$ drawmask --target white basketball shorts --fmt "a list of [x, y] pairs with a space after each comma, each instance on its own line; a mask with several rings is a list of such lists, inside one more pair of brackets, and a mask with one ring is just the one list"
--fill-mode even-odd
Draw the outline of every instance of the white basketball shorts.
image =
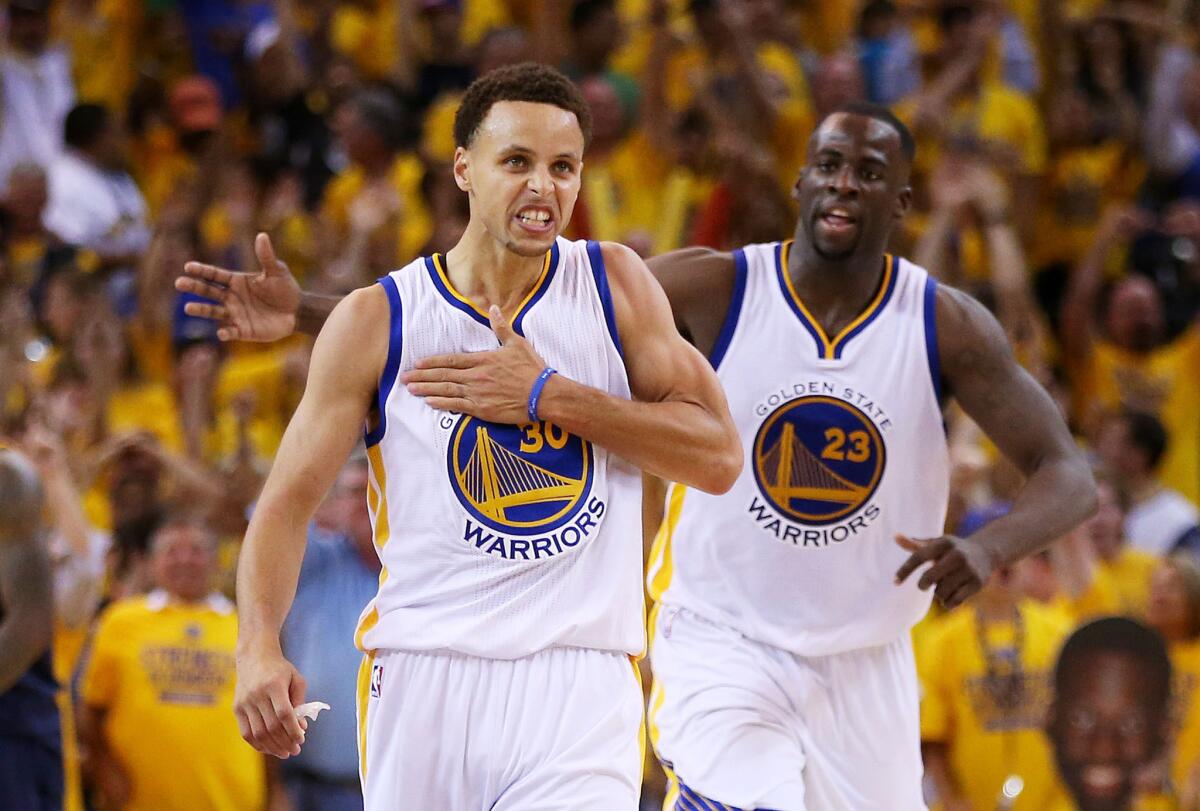
[[666, 809], [772, 809], [776, 811], [916, 811], [923, 809], [917, 680], [911, 642], [908, 637], [883, 646], [820, 657], [804, 657], [751, 640], [730, 629], [685, 610], [664, 606], [656, 609], [649, 657], [654, 678], [648, 720], [651, 740], [671, 782]]
[[642, 776], [643, 696], [634, 665], [628, 655], [575, 648], [552, 648], [517, 660], [493, 660], [451, 653], [381, 651], [365, 656], [359, 674], [358, 708], [360, 767], [366, 811], [396, 811], [400, 809], [436, 809], [442, 811], [560, 811], [565, 808], [592, 811], [636, 810]]

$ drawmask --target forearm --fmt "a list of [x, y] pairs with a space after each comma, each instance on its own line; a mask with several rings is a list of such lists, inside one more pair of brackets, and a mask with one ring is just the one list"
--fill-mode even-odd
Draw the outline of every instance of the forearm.
[[982, 545], [996, 565], [1008, 565], [1035, 552], [1068, 533], [1094, 512], [1096, 500], [1093, 478], [1081, 454], [1074, 453], [1041, 463], [1027, 478], [1010, 512], [1005, 516], [989, 524], [970, 538], [971, 542]]
[[51, 610], [48, 606], [44, 616], [28, 616], [11, 612], [0, 625], [0, 695], [10, 689], [50, 647], [52, 633]]
[[914, 259], [917, 264], [925, 268], [935, 277], [943, 281], [947, 280], [946, 258], [948, 237], [953, 224], [954, 212], [947, 208], [936, 208], [931, 212], [927, 225], [915, 247]]
[[741, 448], [731, 443], [726, 424], [711, 410], [696, 402], [678, 401], [642, 402], [616, 397], [556, 375], [547, 382], [539, 403], [539, 417], [622, 457], [648, 473], [709, 492], [725, 492], [741, 469]]
[[318, 334], [336, 305], [342, 300], [342, 296], [333, 296], [305, 292], [301, 294], [300, 304], [296, 317], [296, 330], [314, 337]]
[[939, 742], [922, 742], [921, 749], [925, 769], [935, 786], [937, 800], [944, 805], [959, 800], [961, 796], [960, 789], [951, 771], [948, 761], [946, 744]]
[[308, 510], [299, 510], [282, 498], [265, 493], [250, 521], [239, 559], [236, 584], [239, 624], [239, 649], [264, 645], [278, 645], [280, 631], [293, 601], [306, 545]]
[[78, 492], [68, 470], [64, 467], [54, 470], [45, 480], [44, 485], [49, 512], [53, 517], [55, 530], [70, 545], [70, 554], [76, 556], [88, 556], [90, 552], [89, 536], [92, 529], [86, 518]]

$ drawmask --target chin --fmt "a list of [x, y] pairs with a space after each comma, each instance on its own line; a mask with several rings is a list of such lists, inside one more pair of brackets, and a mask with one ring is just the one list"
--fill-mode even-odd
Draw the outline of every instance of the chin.
[[557, 238], [557, 233], [542, 240], [529, 239], [511, 240], [507, 243], [506, 248], [517, 255], [528, 258], [540, 257], [550, 249]]

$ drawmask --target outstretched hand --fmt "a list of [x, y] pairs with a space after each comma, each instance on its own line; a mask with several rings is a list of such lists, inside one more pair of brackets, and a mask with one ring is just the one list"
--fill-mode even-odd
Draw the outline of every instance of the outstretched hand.
[[188, 302], [184, 311], [190, 315], [218, 321], [218, 338], [223, 341], [244, 341], [269, 342], [286, 337], [295, 330], [300, 302], [300, 287], [285, 264], [277, 258], [269, 237], [264, 233], [258, 233], [254, 248], [260, 264], [259, 273], [241, 273], [194, 261], [184, 264], [184, 274], [176, 279], [175, 289], [210, 299], [217, 303]]
[[498, 307], [493, 305], [489, 312], [489, 322], [501, 345], [495, 350], [434, 356], [417, 362], [415, 369], [402, 375], [401, 379], [411, 393], [424, 398], [431, 408], [467, 414], [482, 420], [504, 424], [528, 424], [528, 399], [534, 383], [546, 365], [527, 340], [515, 332]]
[[981, 589], [991, 575], [993, 562], [987, 552], [979, 545], [954, 536], [943, 536], [931, 539], [913, 539], [897, 533], [896, 543], [911, 554], [896, 572], [896, 585], [902, 584], [918, 567], [928, 563], [932, 564], [921, 576], [917, 585], [923, 591], [935, 586], [935, 597], [942, 606], [949, 609], [958, 606]]

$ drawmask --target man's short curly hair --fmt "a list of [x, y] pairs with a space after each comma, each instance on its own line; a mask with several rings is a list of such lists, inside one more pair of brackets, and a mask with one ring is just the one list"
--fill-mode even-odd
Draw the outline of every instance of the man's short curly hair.
[[454, 125], [455, 146], [469, 147], [480, 125], [494, 104], [503, 101], [518, 101], [549, 104], [575, 114], [584, 138], [585, 148], [591, 142], [592, 124], [588, 106], [575, 84], [558, 70], [543, 64], [527, 62], [494, 70], [475, 80], [468, 88], [456, 113]]

